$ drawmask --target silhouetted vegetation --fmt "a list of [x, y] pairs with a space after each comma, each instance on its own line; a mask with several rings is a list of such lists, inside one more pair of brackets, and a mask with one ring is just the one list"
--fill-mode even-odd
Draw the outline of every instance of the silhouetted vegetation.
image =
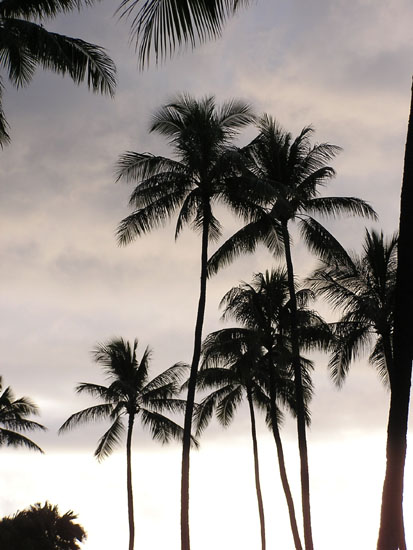
[[[3, 0], [0, 4], [0, 42], [1, 68], [6, 70], [10, 83], [17, 88], [27, 85], [31, 80], [37, 66], [63, 75], [68, 74], [76, 85], [86, 80], [88, 85], [94, 92], [107, 93], [113, 96], [116, 83], [115, 76], [116, 70], [113, 62], [101, 47], [78, 39], [47, 31], [42, 24], [45, 20], [51, 19], [57, 15], [80, 7], [82, 1], [72, 0]], [[3, 83], [0, 77], [0, 147], [9, 142], [8, 125], [2, 106], [2, 97]]]
[[172, 438], [182, 439], [183, 428], [161, 413], [165, 410], [172, 412], [183, 410], [185, 404], [182, 400], [174, 398], [180, 389], [180, 379], [186, 369], [184, 365], [179, 364], [175, 365], [151, 380], [148, 380], [151, 351], [147, 347], [139, 361], [136, 354], [138, 343], [136, 338], [132, 345], [122, 339], [112, 339], [106, 343], [97, 346], [93, 353], [95, 361], [102, 367], [110, 382], [108, 386], [91, 383], [81, 383], [76, 388], [77, 393], [85, 393], [104, 402], [82, 410], [70, 416], [60, 428], [59, 433], [69, 430], [79, 424], [108, 418], [112, 423], [110, 427], [101, 438], [95, 451], [95, 455], [99, 461], [111, 454], [120, 441], [125, 429], [123, 418], [127, 421], [126, 451], [127, 455], [127, 487], [129, 530], [129, 550], [133, 550], [135, 529], [134, 520], [131, 461], [133, 428], [136, 418], [140, 419], [143, 426], [149, 429], [153, 438], [167, 444]]
[[167, 138], [176, 156], [176, 160], [145, 153], [128, 152], [121, 156], [118, 163], [118, 179], [138, 182], [129, 202], [136, 210], [121, 222], [118, 231], [119, 243], [125, 244], [164, 224], [177, 212], [176, 238], [186, 224], [201, 234], [201, 264], [200, 291], [195, 330], [193, 354], [187, 395], [184, 425], [181, 489], [181, 521], [182, 549], [189, 550], [189, 478], [191, 430], [197, 373], [199, 364], [206, 299], [208, 247], [210, 241], [216, 241], [221, 233], [221, 225], [213, 213], [212, 206], [215, 201], [219, 201], [231, 208], [238, 216], [248, 219], [256, 212], [252, 197], [256, 196], [255, 187], [241, 186], [236, 178], [243, 166], [242, 160], [232, 142], [239, 130], [254, 119], [249, 104], [232, 99], [218, 108], [213, 97], [207, 97], [199, 101], [188, 95], [182, 95], [155, 113], [151, 129]]
[[43, 507], [39, 502], [32, 506], [11, 516], [5, 517], [0, 520], [0, 547], [5, 550], [80, 550], [79, 544], [86, 539], [86, 532], [80, 524], [74, 522], [77, 517], [71, 510], [61, 515], [57, 507], [45, 501]]
[[[7, 387], [0, 396], [0, 446], [4, 445], [17, 447], [22, 446], [43, 453], [42, 449], [30, 439], [20, 432], [28, 432], [38, 430], [47, 430], [44, 426], [28, 418], [32, 415], [39, 415], [38, 407], [27, 397], [23, 397], [16, 399], [11, 388]], [[0, 377], [0, 391], [3, 389], [2, 377]]]

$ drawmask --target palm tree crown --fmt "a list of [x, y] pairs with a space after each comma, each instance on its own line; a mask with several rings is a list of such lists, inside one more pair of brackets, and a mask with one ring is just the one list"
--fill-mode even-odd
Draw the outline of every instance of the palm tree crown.
[[[248, 198], [246, 191], [239, 186], [235, 176], [240, 171], [240, 161], [231, 142], [239, 129], [252, 121], [253, 116], [249, 105], [232, 99], [218, 108], [213, 97], [207, 97], [198, 101], [188, 95], [181, 95], [154, 115], [150, 130], [166, 137], [173, 149], [177, 160], [145, 153], [128, 152], [120, 156], [117, 166], [118, 179], [137, 182], [137, 186], [131, 196], [130, 204], [136, 210], [121, 222], [117, 233], [120, 244], [127, 244], [135, 238], [165, 223], [179, 210], [176, 231], [177, 237], [185, 224], [192, 224], [193, 229], [201, 231], [205, 221], [208, 226], [209, 238], [216, 239], [220, 234], [220, 224], [212, 213], [211, 201], [219, 199], [230, 206], [239, 214], [248, 215], [248, 209], [245, 204]], [[251, 200], [249, 206], [254, 206]]]
[[[27, 85], [31, 80], [37, 66], [62, 74], [68, 74], [77, 85], [86, 79], [88, 85], [93, 91], [113, 95], [116, 83], [115, 76], [116, 69], [113, 62], [101, 47], [84, 41], [78, 38], [74, 38], [47, 31], [42, 24], [45, 19], [49, 19], [62, 12], [66, 12], [81, 7], [81, 0], [4, 0], [0, 2], [0, 67], [5, 70], [12, 85], [18, 88]], [[1, 105], [1, 92], [0, 94], [0, 146], [5, 145], [10, 139], [8, 132], [8, 124]], [[0, 93], [4, 87], [0, 79]]]
[[384, 380], [388, 380], [388, 370], [393, 364], [392, 336], [397, 262], [397, 235], [386, 239], [382, 233], [366, 230], [362, 254], [358, 255], [351, 253], [341, 254], [335, 263], [321, 262], [317, 269], [309, 279], [315, 291], [326, 298], [335, 309], [341, 310], [342, 314], [335, 326], [336, 339], [330, 365], [332, 377], [338, 385], [342, 383], [348, 371], [351, 361], [356, 358], [363, 349], [370, 344], [373, 336], [377, 336], [375, 344], [369, 358], [370, 362], [377, 367], [379, 373]]
[[[34, 442], [19, 432], [24, 432], [38, 430], [47, 430], [44, 426], [34, 421], [28, 419], [29, 415], [38, 415], [38, 408], [28, 397], [22, 397], [16, 400], [10, 387], [7, 387], [0, 396], [0, 446], [4, 445], [11, 446], [24, 446], [30, 449], [43, 453], [42, 449]], [[0, 392], [2, 388], [2, 379], [0, 376]]]
[[148, 382], [148, 371], [151, 352], [147, 347], [139, 362], [136, 353], [138, 342], [136, 338], [132, 345], [121, 338], [112, 340], [105, 344], [98, 345], [93, 353], [95, 361], [102, 366], [110, 384], [106, 386], [92, 383], [81, 383], [76, 388], [77, 393], [86, 393], [103, 401], [103, 403], [85, 409], [70, 416], [60, 428], [59, 433], [73, 428], [79, 424], [102, 419], [109, 418], [112, 422], [111, 426], [101, 438], [95, 452], [95, 456], [100, 460], [110, 455], [119, 442], [124, 431], [123, 417], [140, 416], [143, 425], [150, 430], [153, 438], [167, 444], [172, 437], [177, 438], [182, 437], [182, 428], [159, 412], [165, 409], [170, 411], [181, 410], [183, 406], [183, 401], [172, 398], [180, 389], [179, 379], [187, 368], [182, 365], [175, 365]]

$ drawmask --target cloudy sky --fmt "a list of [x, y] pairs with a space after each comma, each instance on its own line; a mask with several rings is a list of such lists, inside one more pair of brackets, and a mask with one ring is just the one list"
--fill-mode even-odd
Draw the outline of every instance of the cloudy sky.
[[[76, 88], [69, 79], [39, 71], [27, 90], [5, 89], [3, 105], [11, 127], [12, 143], [1, 152], [0, 207], [0, 310], [2, 319], [0, 373], [17, 394], [30, 396], [41, 406], [41, 420], [50, 430], [35, 437], [46, 452], [45, 456], [2, 448], [1, 517], [46, 498], [64, 510], [73, 509], [88, 532], [87, 550], [126, 548], [127, 540], [125, 469], [123, 448], [99, 465], [92, 453], [105, 424], [79, 429], [61, 438], [55, 431], [70, 414], [93, 403], [74, 394], [73, 388], [79, 381], [102, 382], [98, 368], [91, 360], [90, 349], [111, 337], [139, 338], [142, 353], [146, 345], [153, 347], [153, 375], [178, 361], [190, 361], [199, 277], [199, 237], [186, 231], [175, 244], [171, 225], [121, 249], [113, 236], [118, 223], [128, 212], [127, 199], [132, 187], [114, 182], [114, 163], [125, 150], [170, 154], [163, 139], [147, 133], [152, 113], [179, 92], [188, 92], [198, 97], [213, 93], [219, 102], [235, 96], [250, 102], [257, 113], [269, 112], [294, 135], [310, 123], [316, 128], [315, 140], [339, 145], [344, 149], [334, 163], [338, 177], [329, 185], [328, 194], [357, 196], [370, 202], [379, 214], [379, 224], [346, 218], [326, 224], [346, 246], [359, 251], [365, 224], [391, 233], [397, 229], [400, 187], [413, 65], [413, 8], [409, 0], [312, 0], [260, 0], [228, 23], [222, 39], [182, 54], [162, 66], [138, 73], [136, 55], [128, 40], [128, 24], [112, 16], [117, 5], [107, 1], [79, 13], [60, 17], [46, 27], [105, 46], [118, 67], [118, 87], [115, 100], [90, 94], [84, 85]], [[329, 381], [325, 357], [317, 357], [309, 448], [315, 545], [318, 550], [375, 548], [384, 465], [388, 394], [364, 359], [354, 365], [344, 389], [338, 392]], [[247, 413], [243, 411], [225, 433], [212, 423], [192, 459], [191, 530], [194, 550], [260, 547]], [[137, 548], [179, 548], [179, 498], [180, 448], [177, 444], [162, 448], [137, 429], [133, 458]], [[264, 499], [268, 528], [268, 547], [293, 548], [285, 503], [278, 478], [275, 448], [261, 421], [260, 442]], [[262, 249], [255, 255], [241, 259], [209, 281], [205, 334], [222, 326], [217, 303], [228, 288], [277, 263]], [[283, 429], [289, 476], [299, 510], [299, 469], [294, 422], [287, 420]], [[296, 238], [294, 257], [298, 275], [307, 275], [314, 263]], [[405, 503], [407, 517], [413, 513], [412, 457], [408, 456]], [[225, 211], [218, 211], [227, 236], [236, 224]], [[256, 134], [252, 127], [239, 136], [244, 144]], [[413, 531], [407, 523], [407, 540], [413, 545]]]

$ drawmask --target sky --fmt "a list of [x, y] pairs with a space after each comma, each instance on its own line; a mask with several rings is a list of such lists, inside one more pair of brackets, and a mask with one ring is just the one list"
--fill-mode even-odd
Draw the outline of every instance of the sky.
[[[32, 436], [46, 452], [44, 456], [19, 449], [1, 449], [3, 478], [0, 499], [0, 517], [47, 499], [63, 511], [73, 509], [88, 532], [86, 550], [108, 550], [127, 546], [126, 481], [125, 456], [123, 447], [100, 464], [92, 456], [99, 437], [106, 429], [105, 423], [79, 428], [59, 438], [56, 430], [70, 414], [94, 403], [73, 393], [76, 383], [105, 381], [89, 354], [96, 344], [115, 336], [139, 340], [141, 354], [148, 344], [153, 350], [152, 369], [153, 376], [180, 360], [190, 362], [198, 292], [200, 241], [187, 229], [175, 243], [173, 223], [121, 249], [114, 238], [118, 222], [129, 213], [127, 202], [133, 186], [115, 182], [114, 167], [119, 155], [128, 150], [171, 155], [164, 139], [148, 133], [152, 112], [183, 91], [198, 97], [213, 94], [218, 104], [234, 96], [249, 102], [257, 113], [270, 113], [294, 136], [308, 123], [315, 127], [314, 141], [338, 144], [344, 149], [332, 163], [338, 174], [325, 191], [329, 195], [357, 196], [369, 202], [379, 214], [379, 223], [353, 218], [325, 222], [344, 245], [359, 252], [365, 226], [392, 234], [398, 227], [399, 200], [413, 63], [413, 7], [408, 0], [312, 0], [259, 0], [229, 22], [221, 39], [181, 53], [159, 67], [139, 72], [127, 21], [119, 21], [114, 14], [117, 4], [106, 0], [79, 13], [64, 15], [45, 25], [49, 29], [104, 46], [117, 65], [118, 85], [115, 99], [94, 95], [83, 85], [77, 87], [68, 79], [38, 70], [30, 86], [16, 91], [7, 84], [2, 104], [11, 127], [12, 143], [0, 152], [0, 309], [2, 318], [0, 373], [18, 396], [29, 395], [41, 408], [41, 420], [49, 432]], [[376, 543], [384, 468], [388, 393], [364, 357], [354, 364], [342, 391], [332, 385], [326, 366], [328, 357], [316, 356], [311, 427], [308, 434], [314, 539], [317, 550], [374, 549]], [[242, 409], [232, 425], [224, 431], [212, 421], [191, 459], [191, 537], [194, 550], [236, 548], [243, 550], [260, 547], [247, 409]], [[133, 461], [137, 548], [179, 550], [180, 444], [162, 447], [136, 428]], [[293, 549], [287, 511], [279, 480], [275, 446], [259, 418], [259, 445], [269, 548]], [[279, 265], [263, 248], [254, 255], [241, 258], [209, 281], [204, 335], [223, 326], [218, 305], [224, 293], [242, 280], [249, 281], [253, 273]], [[287, 418], [282, 430], [291, 487], [299, 510], [299, 465], [294, 421]], [[296, 236], [293, 253], [297, 275], [306, 276], [315, 264]], [[408, 451], [405, 486], [405, 517], [413, 515], [413, 460]], [[227, 237], [238, 225], [229, 213], [217, 210]], [[257, 131], [251, 126], [238, 138], [241, 145], [252, 139]], [[406, 523], [407, 542], [413, 545], [413, 529]], [[333, 314], [321, 303], [320, 311], [333, 321]]]

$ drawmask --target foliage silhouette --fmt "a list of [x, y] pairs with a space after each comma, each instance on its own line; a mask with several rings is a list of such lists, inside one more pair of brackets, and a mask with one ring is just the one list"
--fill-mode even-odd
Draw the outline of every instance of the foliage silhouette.
[[125, 429], [123, 417], [127, 419], [126, 453], [127, 457], [127, 487], [129, 534], [129, 550], [134, 550], [134, 523], [131, 459], [133, 429], [136, 418], [140, 418], [143, 426], [149, 429], [153, 438], [163, 443], [169, 442], [171, 438], [181, 439], [183, 431], [179, 425], [161, 413], [165, 410], [171, 412], [182, 411], [185, 405], [183, 401], [174, 397], [180, 389], [180, 378], [187, 369], [183, 364], [176, 364], [148, 382], [149, 363], [151, 352], [147, 347], [140, 361], [136, 358], [136, 350], [139, 342], [135, 339], [132, 345], [119, 337], [97, 346], [93, 353], [95, 361], [102, 366], [110, 384], [106, 386], [90, 383], [81, 383], [76, 388], [77, 393], [86, 393], [103, 401], [103, 403], [82, 410], [70, 416], [59, 429], [61, 433], [83, 423], [108, 418], [113, 423], [101, 438], [95, 451], [95, 455], [99, 461], [111, 454], [120, 441]]
[[11, 517], [5, 517], [0, 520], [0, 547], [5, 549], [22, 550], [80, 550], [79, 542], [83, 542], [86, 538], [86, 533], [82, 526], [73, 522], [77, 517], [71, 510], [60, 516], [58, 507], [46, 502], [43, 506], [39, 503], [15, 514]]
[[[88, 85], [94, 92], [107, 93], [113, 96], [116, 84], [115, 75], [115, 65], [102, 48], [77, 38], [73, 38], [48, 31], [43, 27], [43, 22], [54, 17], [60, 13], [82, 7], [82, 0], [3, 0], [0, 4], [0, 67], [5, 70], [10, 83], [17, 88], [29, 84], [37, 66], [63, 75], [68, 74], [75, 84], [79, 84], [86, 79]], [[4, 86], [0, 77], [0, 146], [7, 144], [10, 140], [7, 121], [2, 106], [2, 93]], [[86, 0], [86, 5], [92, 3]]]
[[351, 362], [370, 346], [375, 335], [376, 341], [369, 358], [370, 363], [376, 367], [381, 378], [387, 385], [389, 372], [393, 367], [393, 318], [397, 260], [397, 236], [395, 235], [386, 240], [382, 233], [366, 231], [363, 252], [359, 255], [342, 253], [335, 263], [321, 261], [319, 266], [308, 280], [316, 293], [326, 298], [331, 305], [342, 312], [339, 321], [334, 325], [336, 338], [333, 347], [333, 354], [329, 363], [332, 378], [338, 386], [342, 384], [347, 374]]
[[190, 442], [196, 383], [201, 347], [206, 295], [208, 245], [211, 240], [215, 240], [221, 235], [221, 225], [211, 210], [215, 201], [220, 201], [232, 209], [238, 216], [248, 219], [255, 210], [255, 205], [259, 195], [255, 189], [239, 183], [238, 177], [243, 168], [237, 149], [230, 144], [240, 129], [252, 121], [253, 117], [249, 104], [232, 99], [218, 108], [213, 97], [197, 100], [188, 95], [180, 95], [172, 102], [163, 107], [154, 115], [151, 130], [165, 136], [173, 148], [177, 160], [145, 153], [128, 152], [120, 157], [117, 168], [118, 179], [138, 182], [130, 198], [130, 205], [136, 210], [121, 222], [118, 231], [119, 242], [124, 245], [167, 222], [178, 211], [175, 237], [177, 237], [185, 225], [191, 225], [193, 229], [201, 234], [201, 262], [200, 291], [195, 329], [194, 344], [187, 398], [184, 426], [181, 489], [181, 538], [182, 550], [190, 550], [189, 525], [189, 490]]
[[172, 55], [176, 48], [189, 44], [193, 47], [199, 42], [203, 42], [208, 39], [220, 37], [223, 26], [227, 19], [234, 15], [240, 7], [249, 5], [250, 0], [122, 0], [117, 12], [121, 18], [131, 19], [131, 37], [135, 42], [135, 46], [139, 56], [139, 62], [142, 69], [149, 64], [151, 52], [154, 53], [156, 63], [165, 59], [166, 55]]
[[252, 253], [260, 242], [267, 246], [270, 251], [276, 255], [284, 254], [287, 268], [291, 313], [291, 338], [297, 406], [297, 426], [301, 468], [302, 506], [303, 511], [305, 550], [313, 550], [310, 502], [310, 494], [306, 432], [301, 369], [299, 362], [299, 346], [297, 328], [297, 307], [294, 286], [294, 271], [291, 250], [291, 240], [289, 227], [292, 222], [297, 222], [303, 239], [311, 251], [327, 259], [331, 256], [332, 251], [341, 249], [335, 238], [312, 215], [331, 216], [346, 214], [375, 217], [374, 210], [364, 201], [351, 197], [319, 197], [320, 190], [335, 174], [334, 169], [326, 164], [340, 151], [339, 147], [325, 143], [312, 145], [310, 139], [314, 129], [306, 126], [294, 140], [290, 133], [285, 132], [272, 117], [265, 115], [258, 121], [259, 135], [243, 150], [251, 171], [259, 181], [265, 182], [273, 191], [259, 215], [229, 239], [211, 258], [209, 264], [209, 274], [213, 273], [242, 253]]
[[[235, 340], [245, 347], [246, 343], [242, 343], [246, 331], [250, 331], [250, 340], [254, 336], [256, 340], [256, 347], [261, 351], [254, 364], [255, 396], [259, 397], [261, 406], [266, 408], [268, 424], [273, 433], [276, 445], [281, 479], [289, 511], [290, 522], [296, 550], [302, 548], [297, 526], [293, 501], [287, 478], [283, 450], [278, 426], [281, 416], [277, 403], [285, 405], [296, 416], [296, 397], [293, 380], [291, 334], [291, 309], [287, 274], [285, 270], [277, 269], [270, 272], [255, 274], [251, 284], [244, 283], [231, 289], [224, 297], [220, 305], [225, 305], [223, 318], [232, 318], [241, 324], [245, 329], [225, 329], [211, 335], [211, 345], [208, 341], [205, 345], [208, 358], [216, 359], [217, 350], [226, 353], [230, 353]], [[303, 350], [316, 348], [327, 349], [331, 341], [331, 332], [329, 326], [313, 311], [307, 308], [313, 294], [305, 288], [296, 292], [298, 303], [297, 317], [300, 345]], [[300, 362], [303, 378], [303, 392], [306, 422], [309, 422], [308, 402], [311, 396], [311, 378], [309, 373], [312, 363], [300, 355]], [[215, 349], [216, 339], [220, 345]]]
[[[39, 415], [38, 408], [28, 397], [23, 397], [16, 399], [10, 387], [7, 387], [0, 396], [0, 446], [4, 445], [9, 446], [23, 446], [43, 453], [42, 449], [35, 443], [24, 435], [18, 432], [24, 432], [38, 430], [47, 430], [44, 426], [27, 418], [31, 415]], [[2, 377], [0, 377], [0, 392], [2, 389]]]

